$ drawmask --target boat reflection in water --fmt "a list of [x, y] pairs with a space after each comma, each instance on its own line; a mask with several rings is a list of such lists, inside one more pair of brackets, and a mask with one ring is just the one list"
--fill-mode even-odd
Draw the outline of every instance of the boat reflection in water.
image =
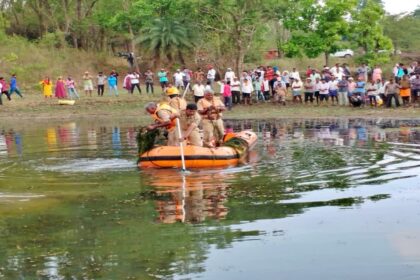
[[173, 169], [163, 169], [161, 170], [145, 170], [141, 172], [144, 174], [149, 174], [151, 178], [149, 184], [155, 188], [155, 197], [156, 209], [158, 214], [157, 221], [163, 223], [173, 223], [177, 222], [196, 223], [200, 223], [207, 219], [224, 219], [228, 212], [228, 208], [224, 206], [227, 201], [227, 188], [230, 186], [225, 182], [235, 174], [225, 174], [218, 170], [204, 172], [193, 172], [184, 176], [179, 170]]

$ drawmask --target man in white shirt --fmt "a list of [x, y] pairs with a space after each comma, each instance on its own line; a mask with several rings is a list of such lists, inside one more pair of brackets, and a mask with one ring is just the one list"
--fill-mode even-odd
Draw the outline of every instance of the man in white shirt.
[[209, 82], [208, 80], [205, 86], [205, 91], [213, 91], [211, 84], [210, 80]]
[[342, 80], [344, 73], [344, 71], [342, 67], [340, 67], [338, 63], [329, 71], [332, 73], [332, 74], [337, 80], [338, 81]]
[[259, 73], [261, 83], [262, 82], [264, 81], [264, 77], [265, 73], [264, 69], [261, 65], [260, 68], [259, 66], [256, 72]]
[[130, 79], [131, 89], [130, 88], [130, 93], [133, 94], [135, 88], [137, 87], [138, 90], [141, 95], [140, 80], [140, 75], [136, 72], [131, 73], [133, 74], [129, 74], [128, 78]]
[[200, 99], [204, 97], [205, 86], [202, 83], [202, 81], [198, 81], [198, 83], [193, 86], [192, 89], [194, 95], [195, 103], [197, 103]]
[[242, 96], [245, 104], [251, 105], [251, 95], [254, 89], [252, 84], [251, 79], [244, 79], [242, 83], [241, 84]]
[[224, 81], [227, 83], [229, 80], [232, 83], [234, 79], [236, 76], [234, 72], [231, 68], [227, 68], [227, 72], [226, 70]]
[[207, 80], [210, 81], [210, 85], [212, 85], [215, 79], [216, 75], [216, 71], [213, 66], [209, 66], [209, 69], [207, 75]]
[[323, 77], [321, 80], [321, 82], [318, 86], [319, 92], [320, 103], [322, 104], [324, 100], [327, 102], [328, 102], [329, 92], [329, 85]]
[[294, 69], [289, 73], [289, 78], [293, 78], [295, 80], [299, 80], [300, 82], [301, 78], [300, 80], [300, 75], [298, 71], [297, 72], [296, 68], [292, 68]]
[[181, 69], [177, 69], [176, 73], [173, 75], [174, 79], [174, 84], [175, 86], [178, 90], [182, 88], [183, 90], [184, 86], [183, 80], [184, 76], [184, 73], [179, 70]]
[[240, 104], [240, 86], [241, 84], [239, 80], [235, 77], [231, 83], [230, 86], [231, 84], [232, 102], [234, 104]]
[[321, 75], [316, 71], [318, 70], [312, 69], [312, 72], [310, 76], [311, 82], [315, 84], [317, 79], [321, 80], [319, 79], [321, 79]]
[[332, 105], [334, 105], [334, 101], [335, 99], [337, 106], [338, 104], [338, 81], [336, 77], [334, 76], [332, 76], [332, 80], [329, 83], [329, 95], [331, 98]]

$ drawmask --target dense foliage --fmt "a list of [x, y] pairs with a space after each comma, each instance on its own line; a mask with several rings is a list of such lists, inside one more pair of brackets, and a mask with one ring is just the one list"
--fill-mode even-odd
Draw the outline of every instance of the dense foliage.
[[291, 57], [305, 55], [313, 58], [323, 53], [328, 63], [329, 54], [341, 48], [351, 47], [368, 60], [378, 60], [378, 50], [392, 50], [394, 43], [395, 48], [413, 50], [417, 41], [420, 23], [419, 12], [403, 16], [386, 16], [380, 0], [301, 0], [297, 1], [283, 0], [141, 0], [0, 0], [0, 29], [11, 35], [18, 35], [34, 41], [45, 42], [56, 48], [70, 47], [92, 51], [114, 53], [121, 52], [135, 52], [135, 66], [146, 61], [150, 67], [157, 68], [164, 63], [170, 66], [189, 63], [200, 64], [212, 63], [217, 66], [234, 65], [237, 71], [242, 70], [244, 61], [262, 58], [262, 52], [271, 49], [277, 49], [280, 53]]

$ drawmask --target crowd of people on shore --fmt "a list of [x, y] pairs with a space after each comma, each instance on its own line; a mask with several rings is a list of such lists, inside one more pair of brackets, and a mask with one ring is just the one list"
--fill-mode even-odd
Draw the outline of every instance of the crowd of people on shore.
[[[310, 66], [303, 73], [294, 68], [290, 72], [275, 66], [261, 66], [249, 71], [244, 71], [238, 76], [230, 67], [223, 74], [210, 65], [205, 73], [200, 67], [194, 72], [185, 67], [171, 73], [162, 68], [156, 74], [150, 70], [140, 73], [135, 71], [127, 73], [122, 80], [122, 86], [131, 95], [136, 90], [142, 95], [141, 83], [145, 84], [146, 94], [151, 95], [155, 93], [155, 82], [158, 81], [166, 100], [156, 97], [157, 102], [146, 103], [145, 109], [153, 119], [153, 123], [146, 128], [150, 131], [160, 128], [166, 130], [168, 137], [168, 145], [178, 145], [182, 142], [194, 145], [212, 147], [219, 145], [231, 137], [231, 129], [226, 129], [222, 119], [224, 110], [230, 110], [238, 104], [248, 105], [261, 102], [269, 102], [285, 106], [289, 103], [298, 104], [302, 103], [306, 104], [348, 106], [358, 107], [369, 106], [399, 107], [401, 102], [406, 106], [414, 105], [420, 101], [420, 67], [416, 61], [407, 66], [397, 63], [391, 73], [385, 74], [377, 64], [373, 69], [364, 64], [351, 71], [347, 64], [337, 64], [333, 67], [325, 66], [321, 69], [315, 69]], [[82, 77], [82, 85], [86, 96], [92, 97], [95, 86], [99, 97], [103, 96], [106, 88], [110, 96], [119, 96], [119, 74], [113, 69], [107, 76], [101, 71], [94, 77], [87, 71]], [[77, 90], [77, 84], [70, 76], [65, 79], [59, 76], [54, 85], [48, 76], [40, 82], [45, 99], [50, 97], [77, 99], [81, 97]], [[13, 93], [24, 98], [17, 84], [16, 75], [12, 75], [9, 84], [0, 76], [0, 105], [3, 93], [10, 100]], [[203, 137], [199, 134], [201, 128], [203, 132]], [[194, 100], [188, 103], [187, 99]]]
[[[364, 63], [352, 71], [347, 64], [337, 64], [333, 67], [324, 66], [321, 70], [309, 66], [304, 73], [294, 68], [290, 71], [274, 66], [261, 66], [251, 70], [242, 72], [239, 76], [229, 67], [223, 74], [210, 65], [206, 71], [200, 68], [193, 72], [185, 67], [172, 73], [162, 68], [156, 74], [149, 69], [143, 73], [133, 71], [126, 74], [122, 80], [122, 86], [129, 94], [133, 94], [136, 89], [141, 95], [143, 84], [147, 94], [155, 94], [155, 83], [158, 82], [163, 93], [173, 86], [180, 90], [186, 90], [189, 97], [192, 93], [195, 102], [204, 97], [204, 91], [210, 89], [222, 98], [225, 105], [229, 110], [235, 105], [240, 104], [248, 105], [260, 102], [270, 102], [285, 105], [290, 99], [292, 103], [325, 104], [360, 107], [365, 105], [390, 107], [394, 104], [398, 107], [401, 102], [406, 106], [419, 102], [420, 82], [420, 67], [416, 61], [407, 66], [403, 64], [396, 64], [392, 73], [383, 73], [382, 69], [377, 65], [371, 68]], [[120, 96], [119, 73], [113, 70], [107, 75], [100, 71], [95, 77], [86, 71], [81, 78], [81, 86], [86, 96], [92, 96], [96, 90], [98, 96], [103, 96], [106, 88], [109, 96]], [[45, 98], [55, 97], [61, 99], [78, 99], [82, 96], [77, 89], [81, 88], [72, 77], [58, 77], [54, 83], [48, 76], [39, 82]], [[1, 97], [4, 93], [9, 101], [14, 93], [23, 98], [23, 96], [17, 84], [16, 74], [12, 74], [9, 84], [0, 76], [0, 104], [2, 104]]]
[[[369, 105], [375, 107], [383, 105], [390, 107], [394, 104], [399, 108], [401, 99], [405, 107], [418, 102], [420, 90], [420, 68], [416, 62], [407, 67], [402, 64], [395, 65], [392, 75], [386, 80], [380, 67], [376, 66], [372, 69], [363, 63], [353, 74], [347, 65], [336, 64], [332, 69], [326, 66], [320, 71], [309, 66], [302, 82], [301, 73], [294, 68], [290, 72], [286, 71], [281, 72], [277, 67], [259, 67], [251, 71], [244, 71], [238, 79], [233, 69], [229, 67], [222, 78], [211, 65], [206, 76], [200, 68], [194, 73], [185, 67], [182, 71], [178, 69], [173, 75], [173, 84], [169, 80], [169, 74], [162, 68], [158, 74], [160, 84], [167, 97], [167, 101], [158, 103], [152, 102], [147, 104], [145, 108], [155, 122], [147, 127], [150, 131], [161, 127], [168, 131], [168, 145], [177, 145], [185, 141], [193, 145], [214, 147], [226, 140], [225, 130], [222, 118], [222, 112], [231, 109], [234, 104], [245, 104], [250, 105], [254, 102], [270, 102], [286, 105], [286, 98], [290, 93], [293, 103], [327, 104], [358, 107]], [[195, 102], [188, 104], [184, 98], [190, 87], [193, 79], [195, 84], [191, 87]], [[199, 135], [199, 126], [203, 131], [203, 144]], [[180, 121], [181, 130], [177, 131], [176, 119]]]

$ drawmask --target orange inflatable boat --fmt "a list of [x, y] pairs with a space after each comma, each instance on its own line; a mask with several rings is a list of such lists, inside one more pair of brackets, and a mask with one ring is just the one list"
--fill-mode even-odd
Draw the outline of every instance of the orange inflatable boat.
[[[186, 168], [216, 168], [229, 167], [237, 165], [244, 160], [249, 150], [255, 145], [257, 138], [256, 133], [249, 131], [243, 131], [238, 133], [233, 137], [221, 146], [216, 148], [210, 148], [195, 146], [184, 146], [184, 153]], [[139, 154], [138, 167], [141, 168], [180, 168], [182, 167], [180, 147], [174, 146], [158, 146], [140, 155]]]

